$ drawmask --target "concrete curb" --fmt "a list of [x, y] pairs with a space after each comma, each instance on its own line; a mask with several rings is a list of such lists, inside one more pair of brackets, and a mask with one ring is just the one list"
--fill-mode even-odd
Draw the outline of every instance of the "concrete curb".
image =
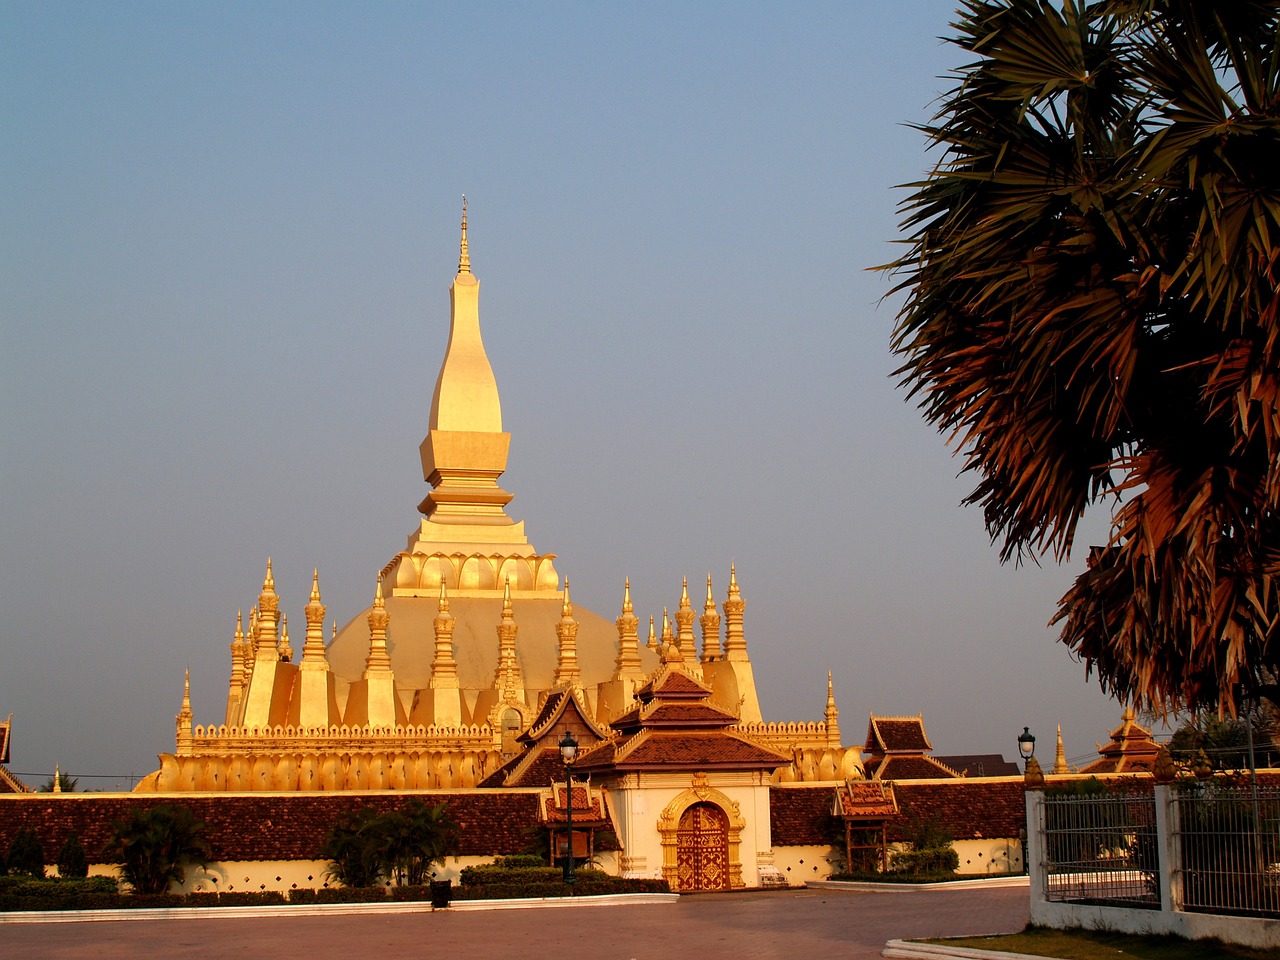
[[1050, 960], [1042, 956], [977, 949], [973, 948], [896, 940], [889, 940], [882, 952], [881, 956], [901, 960]]
[[[29, 923], [53, 923], [199, 919], [226, 919], [393, 914], [436, 912], [428, 900], [407, 902], [246, 906], [212, 907], [184, 907], [70, 911], [20, 911], [0, 913], [0, 924]], [[533, 898], [502, 900], [455, 901], [445, 910], [455, 912], [495, 910], [665, 904], [678, 902], [680, 895], [672, 893], [638, 893], [554, 898]]]
[[806, 881], [806, 887], [812, 889], [835, 889], [881, 893], [913, 893], [941, 890], [984, 889], [1014, 887], [1029, 887], [1029, 877], [1021, 875], [1010, 877], [998, 877], [976, 880], [947, 881], [917, 884], [905, 883], [882, 883], [855, 881]]

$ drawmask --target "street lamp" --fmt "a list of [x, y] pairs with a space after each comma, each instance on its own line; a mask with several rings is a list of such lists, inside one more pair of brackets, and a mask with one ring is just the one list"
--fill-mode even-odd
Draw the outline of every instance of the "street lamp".
[[1036, 738], [1029, 733], [1029, 728], [1024, 725], [1024, 731], [1017, 738], [1019, 752], [1024, 761], [1024, 770], [1029, 763], [1034, 753]]
[[573, 807], [573, 773], [572, 766], [576, 757], [578, 745], [570, 730], [566, 732], [558, 745], [566, 774], [567, 810], [567, 855], [563, 868], [564, 883], [571, 886], [574, 882], [573, 837], [572, 813]]

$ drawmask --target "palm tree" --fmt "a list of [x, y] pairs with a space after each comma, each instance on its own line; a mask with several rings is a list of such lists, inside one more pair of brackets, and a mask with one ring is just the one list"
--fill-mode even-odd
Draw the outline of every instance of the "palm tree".
[[1112, 530], [1057, 607], [1061, 638], [1114, 695], [1146, 708], [1235, 709], [1238, 698], [1278, 697], [1280, 598], [1280, 35], [1276, 3], [1257, 0], [1059, 0], [964, 0], [951, 40], [970, 56], [934, 121], [923, 129], [942, 159], [903, 205], [908, 253], [887, 267], [906, 296], [893, 337], [903, 383], [979, 479], [966, 502], [980, 505], [1002, 561], [1069, 556], [1078, 520], [1090, 505], [1111, 509]]
[[204, 837], [205, 826], [184, 806], [159, 805], [154, 807], [133, 810], [127, 819], [116, 821], [106, 850], [122, 865], [122, 875], [137, 894], [158, 894], [166, 892], [172, 883], [182, 884], [186, 869], [193, 864], [206, 865], [211, 851]]

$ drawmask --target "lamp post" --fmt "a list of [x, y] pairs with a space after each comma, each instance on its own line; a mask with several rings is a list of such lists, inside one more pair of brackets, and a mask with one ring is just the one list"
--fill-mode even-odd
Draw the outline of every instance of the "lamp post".
[[[1034, 754], [1036, 737], [1029, 732], [1029, 727], [1025, 726], [1023, 732], [1017, 738], [1018, 750], [1024, 761], [1024, 775], [1029, 769], [1029, 765]], [[1019, 828], [1019, 835], [1022, 849], [1023, 873], [1029, 873], [1028, 845], [1028, 826]]]
[[567, 810], [567, 854], [563, 869], [564, 884], [571, 886], [574, 882], [573, 841], [573, 825], [572, 821], [573, 801], [573, 763], [576, 757], [578, 745], [570, 730], [566, 732], [558, 745], [566, 773]]
[[1024, 725], [1024, 731], [1017, 738], [1019, 752], [1024, 761], [1024, 772], [1034, 754], [1036, 738], [1029, 733], [1029, 728]]

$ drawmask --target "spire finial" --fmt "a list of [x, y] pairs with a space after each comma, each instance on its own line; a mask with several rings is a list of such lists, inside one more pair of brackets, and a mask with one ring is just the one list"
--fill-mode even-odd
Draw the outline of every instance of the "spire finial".
[[274, 582], [272, 568], [272, 561], [270, 557], [267, 557], [266, 572], [263, 586], [264, 590], [270, 588], [274, 588]]
[[445, 579], [442, 575], [440, 586], [440, 591], [438, 601], [438, 612], [442, 613], [446, 613], [450, 610]]
[[313, 584], [310, 599], [313, 602], [319, 603], [321, 598], [320, 596], [318, 584], [318, 567], [313, 569]]
[[567, 617], [572, 617], [573, 609], [570, 597], [570, 588], [568, 575], [564, 579], [563, 601], [562, 608], [562, 616]]
[[460, 257], [459, 261], [458, 274], [471, 274], [467, 233], [467, 203], [465, 195], [462, 196], [462, 204], [461, 234], [460, 247]]
[[622, 607], [623, 614], [632, 614], [634, 609], [631, 598], [629, 576], [624, 578], [624, 595]]
[[508, 574], [504, 580], [503, 614], [505, 618], [512, 610], [512, 606], [510, 586], [510, 578]]

